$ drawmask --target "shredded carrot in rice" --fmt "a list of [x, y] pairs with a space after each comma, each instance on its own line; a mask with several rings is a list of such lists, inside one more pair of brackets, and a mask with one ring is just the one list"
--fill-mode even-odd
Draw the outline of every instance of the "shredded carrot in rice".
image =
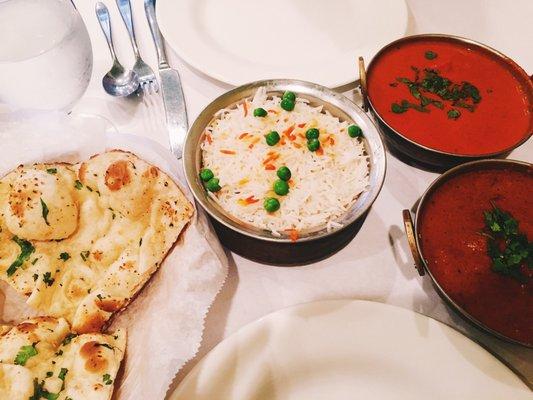
[[292, 143], [294, 147], [299, 148], [303, 147], [301, 145], [301, 144], [294, 142]]
[[284, 131], [283, 130], [283, 135], [285, 135], [289, 140], [294, 141], [296, 138], [296, 136], [292, 134], [292, 132], [295, 128], [295, 125], [292, 125]]
[[266, 169], [264, 170], [274, 170], [277, 168], [272, 164], [266, 164], [264, 168]]
[[248, 205], [253, 204], [259, 202], [259, 199], [256, 199], [253, 195], [244, 199], [240, 199], [239, 198], [238, 203], [245, 206]]
[[238, 139], [242, 139], [249, 135], [249, 133], [247, 132], [242, 133], [241, 135], [239, 135]]
[[330, 144], [333, 145], [335, 144], [335, 141], [333, 137], [331, 136], [330, 135], [329, 140]]
[[306, 126], [306, 123], [303, 123], [296, 125], [300, 128], [302, 128]]
[[271, 109], [270, 109], [266, 111], [276, 114], [278, 114], [278, 111]]
[[279, 154], [275, 153], [266, 158], [263, 162], [264, 165], [270, 163], [272, 161], [277, 160], [280, 156]]
[[211, 135], [209, 134], [205, 134], [205, 138], [208, 143], [211, 144], [212, 144], [213, 141]]
[[249, 149], [252, 149], [257, 142], [259, 142], [260, 139], [256, 137], [256, 138], [252, 140], [253, 141], [249, 144], [248, 148], [249, 146]]
[[236, 153], [235, 151], [231, 150], [221, 149], [220, 152], [224, 154], [233, 155], [237, 154]]
[[243, 104], [244, 116], [246, 117], [248, 113], [247, 101], [244, 101]]
[[287, 231], [289, 235], [289, 237], [292, 242], [296, 242], [299, 237], [298, 232], [296, 229], [291, 229]]
[[303, 139], [304, 139], [307, 137], [302, 133], [301, 132], [297, 135]]
[[316, 154], [321, 156], [322, 155], [324, 154], [323, 148], [321, 147], [320, 147], [316, 150]]

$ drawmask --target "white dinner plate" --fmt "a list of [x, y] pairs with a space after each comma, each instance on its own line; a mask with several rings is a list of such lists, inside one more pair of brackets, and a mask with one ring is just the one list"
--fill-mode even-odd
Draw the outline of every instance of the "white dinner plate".
[[403, 36], [406, 32], [408, 17], [406, 3], [402, 0], [217, 0], [158, 0], [156, 10], [160, 28], [166, 40], [182, 59], [198, 70], [220, 81], [234, 85], [239, 85], [257, 80], [276, 78], [289, 78], [305, 80], [331, 87], [338, 87], [352, 82], [358, 78], [357, 56], [364, 56], [367, 61], [384, 45]]
[[310, 303], [278, 311], [248, 325], [216, 346], [185, 378], [170, 398], [174, 400], [230, 400], [365, 399], [419, 399], [423, 400], [456, 399], [531, 399], [531, 393], [518, 377], [483, 348], [448, 326], [427, 317], [408, 310], [375, 302], [341, 300]]

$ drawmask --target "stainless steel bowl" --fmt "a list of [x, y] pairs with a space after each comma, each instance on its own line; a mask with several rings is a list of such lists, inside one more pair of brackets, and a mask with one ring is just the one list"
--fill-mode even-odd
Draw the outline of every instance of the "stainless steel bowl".
[[364, 133], [364, 143], [369, 157], [370, 169], [370, 180], [369, 188], [358, 198], [356, 202], [339, 220], [343, 227], [329, 232], [324, 227], [299, 233], [298, 243], [324, 238], [338, 232], [353, 223], [366, 213], [379, 194], [384, 181], [386, 165], [386, 160], [384, 146], [376, 127], [365, 112], [343, 95], [319, 85], [297, 80], [280, 79], [259, 81], [238, 87], [220, 96], [207, 106], [199, 115], [189, 131], [185, 142], [183, 159], [186, 179], [196, 199], [200, 204], [212, 217], [223, 225], [240, 234], [264, 241], [282, 243], [288, 243], [292, 240], [287, 236], [279, 237], [272, 235], [270, 231], [258, 228], [238, 220], [224, 211], [220, 206], [210, 199], [199, 178], [202, 160], [200, 144], [204, 138], [205, 128], [215, 119], [214, 114], [221, 109], [233, 107], [247, 98], [251, 98], [259, 87], [265, 87], [268, 94], [281, 95], [284, 91], [289, 90], [310, 101], [310, 105], [321, 105], [333, 115], [338, 116], [342, 120], [353, 121], [361, 127]]
[[446, 303], [468, 321], [483, 330], [501, 339], [528, 347], [533, 348], [533, 344], [520, 342], [488, 327], [466, 311], [453, 299], [448, 294], [433, 274], [429, 265], [422, 251], [421, 241], [420, 216], [427, 205], [430, 197], [433, 193], [451, 178], [468, 172], [490, 168], [512, 168], [519, 171], [531, 171], [533, 166], [531, 163], [514, 160], [501, 160], [486, 159], [473, 161], [454, 167], [443, 174], [433, 181], [423, 194], [418, 203], [415, 214], [415, 221], [413, 222], [410, 210], [403, 210], [403, 217], [406, 236], [413, 258], [415, 266], [420, 276], [424, 276], [427, 271], [437, 292]]
[[521, 85], [524, 92], [528, 96], [530, 103], [533, 102], [533, 81], [519, 65], [502, 53], [486, 45], [470, 39], [446, 34], [420, 34], [401, 38], [386, 45], [374, 56], [366, 68], [362, 59], [360, 59], [359, 67], [361, 79], [360, 86], [363, 97], [364, 109], [369, 109], [375, 117], [384, 134], [389, 149], [396, 151], [406, 156], [410, 159], [417, 161], [430, 168], [447, 169], [466, 162], [488, 158], [505, 157], [513, 150], [528, 140], [533, 135], [533, 117], [531, 118], [529, 126], [526, 131], [522, 133], [522, 138], [511, 146], [493, 153], [482, 153], [474, 155], [447, 152], [431, 148], [417, 142], [407, 137], [404, 133], [394, 129], [388, 124], [383, 116], [377, 111], [372, 102], [372, 93], [369, 93], [367, 85], [368, 77], [372, 75], [374, 66], [381, 56], [392, 48], [399, 47], [408, 43], [430, 40], [453, 43], [465, 44], [470, 48], [482, 53], [487, 54], [497, 63], [507, 69]]

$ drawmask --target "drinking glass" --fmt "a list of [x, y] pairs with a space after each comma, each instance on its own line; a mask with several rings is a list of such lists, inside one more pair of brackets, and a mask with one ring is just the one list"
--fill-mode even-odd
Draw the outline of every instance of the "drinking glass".
[[88, 85], [92, 70], [92, 51], [90, 39], [83, 21], [71, 0], [0, 0], [0, 103], [5, 103], [15, 109], [70, 110], [73, 105], [84, 93]]

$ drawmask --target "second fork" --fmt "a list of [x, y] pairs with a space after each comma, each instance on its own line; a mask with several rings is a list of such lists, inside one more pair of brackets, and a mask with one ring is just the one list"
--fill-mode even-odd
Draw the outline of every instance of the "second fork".
[[145, 93], [149, 94], [153, 92], [157, 93], [159, 90], [159, 85], [154, 72], [150, 66], [143, 61], [140, 55], [136, 40], [133, 23], [130, 0], [116, 0], [117, 6], [128, 31], [136, 60], [132, 70], [138, 75], [140, 87]]

